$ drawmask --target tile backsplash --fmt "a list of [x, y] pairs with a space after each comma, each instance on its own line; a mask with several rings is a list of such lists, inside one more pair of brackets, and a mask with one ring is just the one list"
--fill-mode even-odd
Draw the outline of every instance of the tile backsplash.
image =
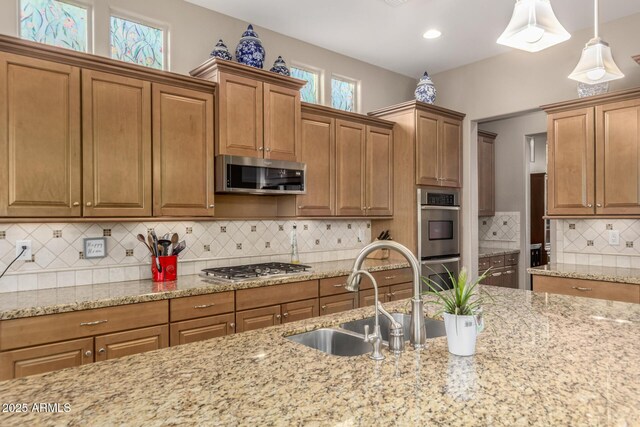
[[506, 249], [518, 249], [520, 246], [520, 212], [496, 212], [493, 217], [479, 217], [479, 247]]
[[[567, 220], [556, 220], [556, 242], [555, 251], [552, 255], [554, 262], [562, 263], [629, 268], [640, 268], [640, 220], [624, 219], [569, 219]], [[611, 232], [619, 232], [618, 244], [609, 244], [609, 236]]]
[[[0, 292], [7, 292], [75, 285], [84, 285], [150, 278], [150, 256], [146, 247], [136, 239], [137, 234], [147, 235], [148, 230], [154, 229], [158, 235], [176, 232], [188, 247], [180, 256], [179, 275], [195, 274], [204, 268], [241, 263], [278, 261], [289, 261], [291, 236], [293, 225], [297, 224], [297, 239], [301, 262], [328, 261], [355, 257], [359, 250], [371, 240], [370, 220], [307, 220], [285, 221], [244, 220], [240, 221], [113, 223], [92, 224], [88, 223], [0, 224], [0, 272], [4, 269], [16, 256], [15, 244], [17, 240], [31, 240], [33, 256], [30, 261], [16, 261], [0, 282]], [[85, 259], [83, 251], [83, 239], [89, 237], [106, 237], [108, 257], [100, 259]]]

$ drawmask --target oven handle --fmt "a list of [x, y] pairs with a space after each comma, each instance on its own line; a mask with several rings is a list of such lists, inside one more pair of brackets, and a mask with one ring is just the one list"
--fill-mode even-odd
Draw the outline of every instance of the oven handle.
[[459, 211], [461, 210], [460, 206], [441, 206], [425, 205], [421, 205], [421, 210], [442, 210], [455, 211]]
[[425, 265], [444, 264], [456, 262], [458, 262], [462, 259], [459, 257], [455, 257], [453, 258], [449, 258], [430, 260], [425, 260], [421, 261], [421, 265]]

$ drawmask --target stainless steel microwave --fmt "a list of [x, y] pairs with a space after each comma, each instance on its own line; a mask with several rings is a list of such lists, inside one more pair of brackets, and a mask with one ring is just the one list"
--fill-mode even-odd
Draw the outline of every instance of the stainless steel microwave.
[[223, 193], [276, 194], [306, 194], [306, 165], [302, 163], [286, 161], [234, 156], [223, 155], [216, 157], [216, 191]]

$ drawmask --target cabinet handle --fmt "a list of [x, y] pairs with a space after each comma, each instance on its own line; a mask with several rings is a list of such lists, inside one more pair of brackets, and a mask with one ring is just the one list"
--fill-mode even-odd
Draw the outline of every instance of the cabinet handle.
[[192, 308], [196, 309], [203, 309], [212, 307], [216, 304], [212, 303], [210, 304], [197, 305]]
[[210, 204], [209, 207], [209, 208], [213, 208], [216, 206], [214, 204]]
[[392, 297], [396, 296], [395, 295], [395, 293], [394, 292], [390, 292], [388, 295]]
[[324, 311], [326, 311], [327, 307], [328, 306], [324, 305], [320, 308]]
[[73, 205], [75, 207], [79, 206], [81, 204], [78, 202], [74, 202]]
[[262, 145], [261, 147], [259, 147], [258, 146], [257, 151], [262, 151], [263, 149]]
[[87, 207], [91, 207], [92, 206], [92, 202], [87, 202], [86, 205]]
[[398, 276], [385, 276], [384, 279], [387, 280], [391, 280], [396, 278]]
[[108, 320], [96, 320], [98, 321], [86, 322], [82, 322], [81, 321], [80, 326], [92, 326], [108, 322]]
[[498, 277], [502, 275], [502, 273], [495, 273], [491, 276], [496, 277]]
[[367, 206], [367, 210], [371, 210], [371, 209], [370, 205], [368, 208]]
[[92, 355], [92, 351], [89, 350], [84, 353], [85, 357], [91, 357]]
[[347, 284], [345, 283], [340, 283], [342, 284], [338, 284], [332, 285], [337, 288], [343, 287]]
[[279, 314], [277, 314], [276, 317], [278, 319], [280, 319], [282, 316]]
[[601, 203], [597, 203], [596, 207], [597, 206], [598, 207], [602, 207], [602, 204]]
[[229, 326], [231, 329], [235, 329], [235, 322], [234, 324], [233, 322], [229, 324]]
[[289, 314], [290, 313], [286, 312], [283, 314], [283, 317], [287, 318]]
[[300, 205], [299, 204], [298, 209], [303, 209], [303, 207], [304, 206]]
[[592, 208], [594, 206], [590, 203], [588, 204], [587, 205], [588, 208]]
[[270, 152], [272, 150], [270, 148], [266, 148], [266, 152]]
[[575, 286], [571, 288], [573, 289], [584, 292], [592, 291], [593, 290], [592, 288], [588, 288], [584, 287]]
[[98, 351], [98, 353], [102, 354], [106, 353], [106, 349], [104, 348], [100, 348]]

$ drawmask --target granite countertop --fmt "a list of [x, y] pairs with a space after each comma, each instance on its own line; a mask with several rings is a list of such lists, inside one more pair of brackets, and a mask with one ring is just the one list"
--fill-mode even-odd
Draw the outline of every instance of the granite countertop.
[[503, 255], [514, 254], [519, 254], [521, 250], [517, 249], [511, 249], [493, 248], [479, 247], [478, 251], [479, 257], [486, 257]]
[[546, 265], [527, 269], [529, 274], [557, 277], [579, 279], [603, 281], [631, 284], [640, 284], [640, 269], [597, 266], [571, 264], [554, 263]]
[[[174, 298], [266, 286], [347, 275], [352, 271], [353, 259], [318, 263], [306, 263], [312, 267], [310, 271], [299, 274], [232, 283], [203, 278], [198, 275], [180, 276], [177, 281], [160, 283], [155, 283], [151, 280], [142, 280], [92, 285], [74, 286], [39, 290], [4, 293], [0, 294], [0, 320], [4, 320], [83, 310]], [[370, 271], [380, 271], [399, 268], [410, 267], [407, 262], [389, 259], [390, 260], [365, 260], [364, 267]]]
[[[288, 335], [371, 315], [371, 307], [210, 340], [0, 383], [0, 402], [69, 404], [69, 413], [0, 413], [0, 425], [138, 425], [256, 425], [369, 426], [373, 425], [520, 426], [640, 426], [640, 305], [483, 286], [494, 298], [494, 304], [485, 307], [486, 330], [478, 339], [475, 357], [459, 357], [448, 354], [445, 336], [429, 340], [426, 348], [419, 353], [409, 349], [396, 358], [383, 348], [386, 359], [377, 363], [365, 356], [349, 357], [330, 356], [284, 339]], [[408, 311], [408, 300], [385, 304], [390, 310]], [[436, 309], [427, 303], [429, 316]]]

